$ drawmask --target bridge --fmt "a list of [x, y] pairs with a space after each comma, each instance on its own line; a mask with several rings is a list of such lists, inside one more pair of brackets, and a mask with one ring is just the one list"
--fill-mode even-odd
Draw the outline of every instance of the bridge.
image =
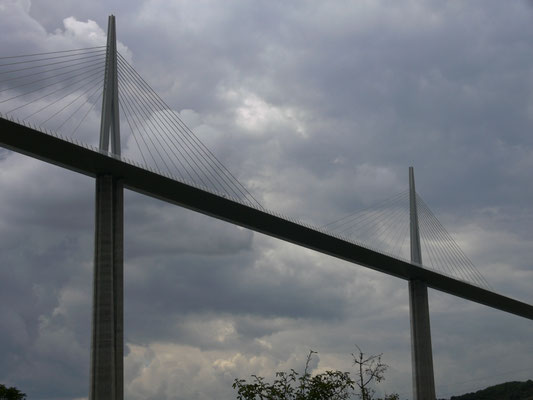
[[[405, 258], [346, 235], [346, 226], [355, 220], [351, 216], [321, 227], [303, 223], [266, 209], [234, 177], [165, 104], [116, 49], [115, 19], [110, 15], [107, 47], [69, 50], [55, 54], [36, 54], [3, 63], [14, 76], [7, 91], [22, 90], [20, 94], [6, 96], [0, 103], [10, 107], [0, 117], [0, 146], [96, 179], [96, 211], [94, 283], [90, 399], [123, 399], [123, 192], [124, 188], [325, 254], [405, 280], [409, 283], [413, 373], [413, 390], [416, 400], [435, 399], [427, 287], [528, 319], [533, 319], [533, 306], [495, 292], [433, 219], [433, 241], [450, 242], [435, 249], [436, 257], [452, 259], [447, 270], [430, 267], [423, 260], [419, 215], [433, 215], [415, 191], [414, 169], [409, 169], [409, 191], [400, 197], [408, 199], [409, 219], [410, 259]], [[63, 126], [83, 106], [96, 103], [100, 95], [102, 107], [99, 146], [92, 146], [79, 139], [48, 130], [31, 122], [31, 116], [50, 110], [47, 121], [59, 115], [70, 107], [75, 109], [58, 125]], [[122, 112], [138, 146], [142, 161], [135, 161], [121, 154], [120, 112]], [[15, 113], [28, 105], [32, 103], [33, 109], [19, 120]], [[81, 91], [91, 101], [78, 106], [76, 94]], [[182, 133], [179, 147], [174, 131]], [[29, 101], [22, 101], [29, 94], [37, 94]], [[60, 104], [55, 112], [50, 111], [54, 103]], [[75, 133], [79, 124], [69, 130]], [[51, 95], [55, 100], [46, 102]]]

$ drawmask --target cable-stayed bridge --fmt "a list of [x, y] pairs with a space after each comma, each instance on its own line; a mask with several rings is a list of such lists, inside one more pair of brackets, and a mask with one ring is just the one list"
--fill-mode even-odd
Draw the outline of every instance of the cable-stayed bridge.
[[[235, 177], [187, 126], [176, 112], [169, 107], [116, 49], [114, 17], [110, 17], [107, 46], [15, 56], [0, 57], [0, 144], [6, 148], [96, 178], [95, 272], [91, 361], [91, 399], [121, 399], [123, 374], [122, 290], [123, 280], [123, 187], [308, 248], [409, 281], [413, 356], [413, 386], [416, 399], [435, 399], [427, 293], [428, 287], [533, 320], [533, 306], [495, 292], [444, 228], [415, 190], [414, 173], [411, 168], [409, 189], [375, 206], [320, 227], [309, 225], [266, 209]], [[99, 124], [100, 136], [94, 134]]]

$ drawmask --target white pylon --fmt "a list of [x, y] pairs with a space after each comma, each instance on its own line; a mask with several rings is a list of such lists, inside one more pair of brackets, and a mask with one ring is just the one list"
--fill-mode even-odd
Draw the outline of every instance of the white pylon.
[[111, 137], [111, 152], [116, 155], [120, 155], [120, 135], [119, 112], [118, 80], [117, 73], [117, 55], [115, 17], [110, 15], [108, 21], [108, 29], [105, 73], [103, 93], [99, 149], [105, 151], [109, 151], [109, 142]]

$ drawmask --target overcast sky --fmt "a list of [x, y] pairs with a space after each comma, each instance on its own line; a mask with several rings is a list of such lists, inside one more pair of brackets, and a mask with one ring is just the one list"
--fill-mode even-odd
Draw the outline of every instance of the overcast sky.
[[[319, 225], [407, 189], [407, 167], [414, 165], [418, 191], [496, 291], [533, 305], [533, 23], [533, 3], [519, 0], [426, 1], [408, 0], [313, 1], [97, 0], [0, 0], [0, 56], [104, 44], [108, 14], [116, 15], [120, 49], [136, 69], [266, 207]], [[316, 372], [332, 369], [350, 370], [354, 343], [369, 353], [381, 353], [390, 367], [377, 393], [399, 392], [402, 399], [411, 398], [411, 365], [407, 282], [393, 278], [127, 191], [125, 198], [125, 399], [233, 399], [232, 380], [254, 374], [271, 377], [276, 370], [302, 369], [309, 349], [319, 352], [313, 364]], [[85, 399], [88, 395], [95, 180], [0, 149], [0, 382], [20, 388], [31, 399]], [[506, 381], [533, 379], [533, 322], [429, 290], [437, 397], [447, 397]]]

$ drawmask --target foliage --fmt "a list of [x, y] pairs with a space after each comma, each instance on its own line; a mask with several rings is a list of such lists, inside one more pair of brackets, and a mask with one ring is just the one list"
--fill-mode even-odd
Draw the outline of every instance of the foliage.
[[525, 382], [508, 382], [486, 388], [487, 389], [480, 390], [474, 393], [470, 393], [459, 396], [452, 396], [450, 400], [533, 400], [533, 380], [529, 380]]
[[0, 400], [25, 400], [26, 398], [26, 394], [19, 391], [17, 388], [13, 387], [9, 387], [9, 388], [2, 384], [0, 384]]
[[253, 380], [250, 384], [243, 379], [235, 379], [233, 386], [237, 391], [237, 400], [324, 400], [328, 399], [335, 400], [346, 400], [350, 398], [350, 389], [354, 388], [354, 381], [350, 378], [349, 373], [337, 371], [327, 371], [324, 373], [312, 376], [309, 371], [309, 366], [312, 356], [316, 352], [310, 351], [306, 362], [306, 366], [303, 374], [301, 375], [292, 368], [290, 373], [282, 372], [277, 372], [275, 381], [272, 384], [266, 383], [264, 378], [252, 374]]
[[[370, 390], [370, 382], [379, 382], [384, 379], [384, 373], [387, 366], [381, 362], [381, 355], [366, 359], [357, 358], [358, 361], [363, 361], [360, 371], [364, 379], [360, 382], [352, 379], [349, 372], [329, 371], [311, 376], [309, 366], [312, 356], [317, 353], [311, 350], [307, 358], [304, 371], [301, 375], [293, 369], [289, 372], [277, 372], [273, 383], [266, 382], [264, 378], [253, 374], [251, 382], [242, 379], [235, 379], [233, 387], [237, 392], [237, 400], [347, 400], [357, 398], [364, 400], [371, 400], [374, 392]], [[397, 394], [387, 395], [384, 400], [400, 400]], [[354, 355], [354, 365], [360, 365], [355, 362], [356, 358]], [[358, 347], [360, 355], [364, 355]], [[359, 393], [355, 392], [359, 388]]]

